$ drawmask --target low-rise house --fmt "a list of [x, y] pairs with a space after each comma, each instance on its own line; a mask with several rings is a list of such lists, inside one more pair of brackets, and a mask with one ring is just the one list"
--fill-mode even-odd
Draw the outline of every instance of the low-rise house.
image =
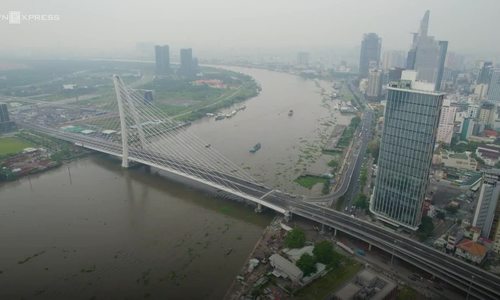
[[462, 229], [461, 228], [457, 228], [455, 227], [448, 235], [447, 239], [447, 243], [446, 247], [447, 251], [452, 252], [454, 252], [456, 247], [462, 239], [464, 234]]
[[476, 264], [481, 264], [485, 257], [487, 252], [487, 250], [485, 246], [469, 239], [463, 239], [456, 247], [455, 255], [461, 258]]
[[439, 155], [435, 155], [433, 162], [436, 164], [442, 164], [446, 167], [451, 168], [461, 169], [475, 171], [477, 168], [477, 161], [471, 157], [471, 152], [457, 153], [451, 151], [441, 150], [441, 153]]
[[499, 161], [500, 157], [500, 146], [492, 144], [489, 144], [485, 145], [480, 145], [476, 150], [476, 156], [483, 160], [487, 166], [493, 166]]
[[270, 264], [274, 267], [273, 275], [277, 277], [289, 278], [293, 283], [299, 283], [303, 276], [303, 272], [294, 264], [280, 255], [278, 254], [272, 254], [269, 259]]

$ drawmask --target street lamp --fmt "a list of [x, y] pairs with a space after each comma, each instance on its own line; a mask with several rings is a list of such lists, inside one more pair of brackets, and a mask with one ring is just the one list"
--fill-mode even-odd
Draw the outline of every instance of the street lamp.
[[399, 241], [395, 240], [394, 240], [392, 252], [391, 259], [391, 264], [390, 262], [391, 268], [393, 267], [393, 263], [395, 252], [396, 243]]
[[466, 300], [468, 300], [470, 298], [470, 294], [472, 285], [474, 279], [474, 275], [471, 275], [471, 280], [470, 280], [468, 289], [467, 294]]

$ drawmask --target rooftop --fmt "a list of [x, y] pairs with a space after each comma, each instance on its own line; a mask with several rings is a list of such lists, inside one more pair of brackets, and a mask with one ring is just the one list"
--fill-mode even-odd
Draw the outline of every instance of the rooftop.
[[468, 239], [463, 239], [457, 246], [457, 248], [459, 248], [469, 253], [474, 256], [483, 256], [487, 253], [486, 247], [480, 244]]

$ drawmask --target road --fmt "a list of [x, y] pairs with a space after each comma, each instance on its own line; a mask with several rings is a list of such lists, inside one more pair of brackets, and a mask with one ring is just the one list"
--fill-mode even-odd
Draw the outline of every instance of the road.
[[[417, 267], [466, 292], [470, 289], [470, 294], [481, 299], [500, 299], [500, 278], [490, 273], [451, 256], [380, 226], [313, 203], [304, 202], [302, 198], [283, 193], [255, 182], [205, 169], [201, 166], [166, 155], [143, 149], [131, 148], [129, 152], [130, 160], [155, 167], [219, 189], [282, 213], [289, 217], [295, 215], [303, 217], [341, 231], [389, 253]], [[82, 135], [71, 133], [30, 124], [19, 124], [26, 127], [76, 144], [83, 147], [121, 157], [122, 153], [121, 145]], [[370, 118], [365, 116], [361, 132], [362, 140], [368, 139], [369, 133], [363, 131]], [[362, 165], [356, 163], [349, 167], [353, 169], [350, 176]], [[357, 152], [366, 150], [362, 143]]]
[[317, 197], [312, 197], [305, 200], [316, 203], [324, 203], [331, 207], [334, 201], [346, 194], [350, 187], [353, 180], [357, 181], [365, 155], [368, 143], [371, 139], [371, 125], [373, 120], [374, 112], [370, 109], [368, 109], [363, 113], [362, 118], [361, 125], [353, 138], [354, 140], [350, 154], [347, 159], [348, 166], [342, 177], [341, 182], [337, 189], [332, 193], [328, 195]]

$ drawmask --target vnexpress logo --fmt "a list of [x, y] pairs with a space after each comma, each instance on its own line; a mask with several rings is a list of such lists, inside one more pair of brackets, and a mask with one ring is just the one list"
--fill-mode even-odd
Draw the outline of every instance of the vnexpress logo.
[[9, 11], [9, 15], [8, 13], [9, 19], [9, 24], [20, 24], [21, 22], [21, 12], [19, 11]]
[[61, 17], [57, 14], [42, 14], [22, 13], [19, 11], [10, 11], [6, 14], [0, 14], [0, 22], [8, 22], [8, 24], [12, 24], [17, 25], [23, 23], [43, 22], [52, 21], [59, 21]]

